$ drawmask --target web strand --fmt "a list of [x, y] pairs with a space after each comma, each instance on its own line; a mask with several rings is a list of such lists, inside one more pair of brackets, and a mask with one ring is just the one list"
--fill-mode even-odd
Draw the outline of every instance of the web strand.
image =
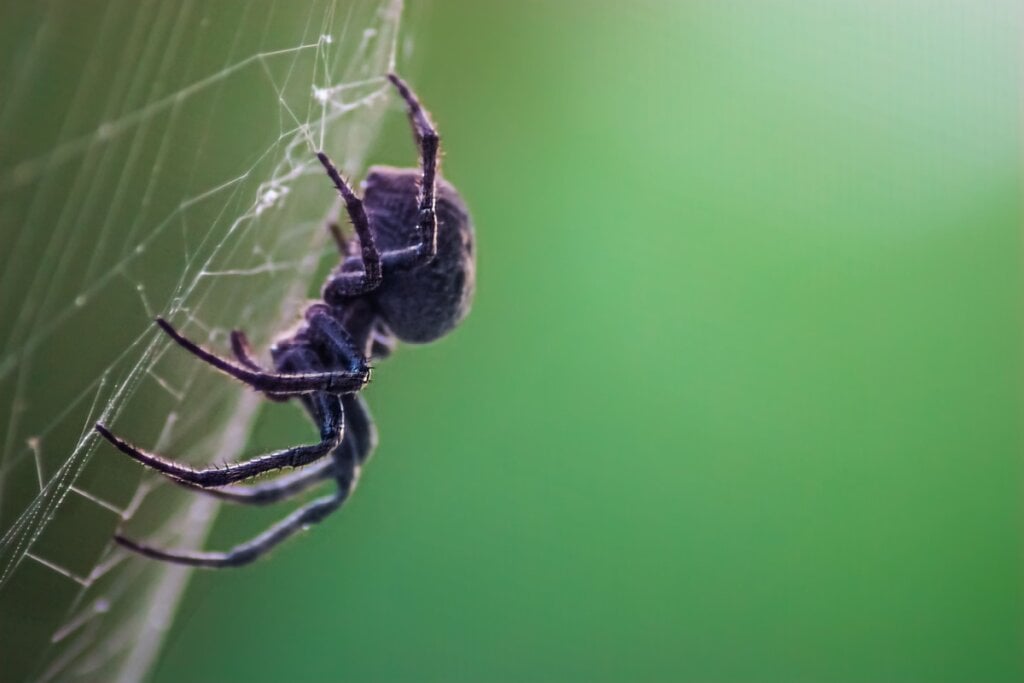
[[[10, 586], [46, 573], [73, 586], [72, 598], [54, 627], [33, 675], [39, 680], [136, 679], [150, 668], [191, 570], [139, 562], [102, 536], [90, 562], [51, 541], [84, 514], [110, 529], [143, 515], [151, 538], [186, 547], [200, 545], [217, 508], [217, 501], [158, 486], [146, 475], [132, 493], [103, 482], [140, 474], [99, 447], [91, 426], [98, 420], [117, 424], [120, 414], [140, 414], [132, 399], [141, 396], [168, 409], [153, 448], [229, 458], [239, 455], [260, 402], [257, 397], [182, 359], [147, 321], [157, 313], [181, 323], [193, 337], [222, 345], [233, 327], [247, 327], [256, 338], [288, 325], [320, 265], [326, 233], [321, 225], [334, 201], [313, 152], [344, 139], [332, 153], [351, 174], [360, 170], [389, 89], [384, 75], [394, 66], [401, 0], [343, 4], [330, 0], [305, 8], [305, 23], [291, 45], [269, 45], [285, 6], [239, 18], [224, 66], [165, 91], [174, 77], [201, 69], [195, 58], [206, 20], [201, 3], [142, 3], [131, 13], [109, 4], [98, 21], [97, 41], [119, 41], [125, 56], [109, 70], [98, 46], [83, 57], [81, 79], [50, 147], [16, 160], [0, 159], [0, 197], [21, 207], [21, 223], [0, 276], [0, 297], [6, 297], [0, 344], [0, 388], [10, 397], [0, 413], [0, 609]], [[235, 105], [239, 92], [276, 116], [277, 127], [263, 144], [221, 164], [216, 174], [200, 161], [204, 147], [218, 144], [226, 133], [218, 114]], [[66, 391], [45, 404], [35, 387], [71, 337], [94, 332], [92, 355], [104, 358], [89, 374], [68, 372]], [[25, 105], [34, 74], [31, 60], [0, 107], [0, 121], [14, 123]], [[48, 49], [47, 35], [67, 29], [50, 7], [27, 39], [29, 58]], [[122, 319], [116, 346], [93, 320]], [[194, 188], [163, 209], [166, 183]], [[258, 21], [266, 47], [244, 54]], [[99, 88], [108, 94], [101, 109], [88, 110], [87, 101]], [[182, 162], [182, 146], [194, 146], [192, 161]], [[354, 123], [360, 137], [345, 134]]]

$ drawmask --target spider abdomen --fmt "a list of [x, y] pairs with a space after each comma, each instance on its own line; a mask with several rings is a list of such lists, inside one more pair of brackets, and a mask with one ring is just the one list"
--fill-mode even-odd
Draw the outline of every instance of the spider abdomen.
[[[443, 336], [459, 324], [469, 311], [475, 287], [475, 260], [473, 227], [466, 206], [453, 186], [438, 178], [436, 199], [437, 233], [437, 253], [429, 263], [406, 269], [385, 270], [382, 284], [370, 295], [387, 326], [401, 340], [412, 343], [426, 343]], [[419, 172], [414, 169], [372, 167], [365, 181], [364, 203], [378, 248], [383, 251], [398, 250], [417, 245], [421, 239], [417, 225]]]

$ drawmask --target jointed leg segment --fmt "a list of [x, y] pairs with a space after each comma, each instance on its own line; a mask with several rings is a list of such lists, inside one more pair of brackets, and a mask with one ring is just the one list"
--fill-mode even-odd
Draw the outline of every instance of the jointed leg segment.
[[[121, 535], [114, 537], [122, 546], [151, 558], [187, 565], [214, 568], [242, 565], [254, 561], [300, 529], [320, 521], [342, 505], [354, 487], [361, 465], [367, 458], [374, 443], [372, 425], [352, 425], [352, 431], [334, 453], [333, 457], [306, 470], [255, 486], [238, 486], [219, 489], [201, 489], [204, 493], [233, 502], [261, 505], [283, 500], [333, 476], [339, 488], [334, 494], [319, 498], [292, 513], [255, 538], [226, 552], [169, 551], [135, 541]], [[358, 420], [368, 419], [368, 413], [362, 412]]]
[[263, 455], [244, 462], [198, 470], [186, 465], [166, 459], [138, 448], [115, 435], [103, 424], [98, 424], [94, 427], [104, 438], [128, 456], [170, 477], [201, 487], [211, 487], [222, 486], [251, 478], [272, 470], [306, 465], [326, 455], [341, 442], [343, 434], [343, 417], [340, 399], [336, 396], [318, 393], [311, 401], [316, 405], [320, 420], [321, 439], [319, 443], [294, 447]]
[[[317, 158], [323, 166], [345, 203], [348, 214], [359, 240], [363, 271], [347, 273], [338, 276], [332, 284], [335, 288], [338, 296], [355, 296], [372, 291], [379, 286], [382, 278], [381, 256], [376, 246], [365, 209], [361, 200], [354, 192], [325, 153], [321, 151], [317, 153]], [[336, 241], [340, 233], [335, 233]]]
[[334, 476], [336, 467], [333, 459], [326, 458], [301, 470], [277, 477], [272, 480], [253, 485], [231, 485], [218, 488], [206, 488], [187, 483], [180, 480], [174, 480], [191, 490], [234, 503], [257, 505], [269, 505], [294, 496]]
[[[218, 356], [204, 349], [182, 335], [163, 318], [157, 318], [156, 322], [175, 342], [201, 359], [218, 369], [248, 384], [258, 391], [280, 394], [289, 394], [293, 395], [324, 391], [335, 393], [347, 393], [361, 390], [369, 380], [369, 370], [354, 373], [350, 370], [305, 372], [293, 374], [287, 373], [273, 373], [237, 365]], [[253, 366], [258, 367], [250, 357]]]
[[419, 206], [418, 227], [422, 242], [418, 248], [418, 263], [430, 262], [437, 253], [437, 224], [435, 212], [436, 198], [436, 177], [439, 142], [439, 137], [428, 116], [415, 95], [404, 81], [392, 72], [388, 77], [408, 106], [408, 113], [420, 151], [422, 174]]
[[[329, 459], [324, 459], [306, 469], [279, 477], [271, 481], [249, 486], [242, 485], [208, 488], [172, 474], [174, 481], [187, 487], [230, 502], [254, 505], [266, 505], [287, 499], [331, 478], [335, 479], [339, 488], [333, 495], [320, 498], [294, 512], [254, 539], [224, 553], [164, 550], [120, 535], [114, 537], [122, 546], [151, 558], [187, 565], [213, 568], [243, 565], [257, 559], [301, 528], [317, 523], [341, 506], [353, 488], [360, 468], [376, 446], [376, 431], [363, 399], [357, 395], [347, 395], [341, 398], [317, 394], [340, 401], [344, 411], [344, 437]], [[100, 432], [122, 450], [123, 442], [99, 425]], [[312, 402], [315, 418], [320, 421], [325, 409]], [[175, 463], [157, 459], [163, 464], [180, 467]], [[140, 452], [129, 445], [133, 457]], [[262, 458], [244, 465], [267, 460]], [[239, 341], [244, 342], [244, 336], [238, 336]]]
[[[392, 268], [408, 268], [430, 262], [437, 254], [436, 182], [440, 138], [425, 111], [407, 84], [395, 74], [389, 74], [388, 78], [406, 103], [410, 120], [421, 159], [421, 176], [417, 223], [421, 243], [410, 247], [380, 253], [374, 243], [368, 217], [361, 200], [344, 180], [325, 153], [319, 151], [317, 156], [343, 199], [349, 216], [360, 242], [363, 272], [343, 270], [335, 275], [324, 289], [324, 300], [333, 305], [347, 298], [371, 291], [379, 286], [383, 276], [382, 264]], [[331, 231], [342, 252], [348, 254], [347, 246], [337, 230]]]
[[351, 470], [337, 477], [339, 489], [334, 493], [317, 499], [298, 509], [250, 541], [239, 545], [227, 552], [183, 552], [168, 551], [135, 541], [120, 535], [115, 536], [116, 541], [124, 547], [151, 558], [181, 564], [202, 567], [215, 568], [245, 565], [255, 560], [298, 531], [321, 521], [343, 504], [354, 485], [355, 471]]
[[258, 371], [262, 371], [258, 363], [254, 358], [247, 336], [242, 330], [233, 330], [230, 335], [230, 339], [233, 353], [238, 361], [250, 369]]

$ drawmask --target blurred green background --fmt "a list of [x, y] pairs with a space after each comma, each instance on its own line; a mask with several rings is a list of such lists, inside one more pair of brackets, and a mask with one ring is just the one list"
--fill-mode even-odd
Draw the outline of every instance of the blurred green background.
[[[478, 227], [479, 281], [474, 311], [457, 333], [432, 347], [406, 347], [380, 366], [367, 393], [381, 433], [381, 445], [346, 510], [254, 567], [194, 574], [152, 678], [156, 681], [1013, 681], [1024, 680], [1022, 566], [1022, 394], [1021, 9], [1012, 2], [482, 2], [446, 0], [407, 8], [398, 65], [432, 111], [445, 140], [444, 171], [469, 201]], [[270, 406], [258, 419], [247, 453], [310, 433], [300, 411]], [[255, 533], [283, 511], [230, 509], [219, 515], [207, 547], [222, 548]], [[413, 155], [405, 120], [391, 109], [367, 161], [408, 165]]]

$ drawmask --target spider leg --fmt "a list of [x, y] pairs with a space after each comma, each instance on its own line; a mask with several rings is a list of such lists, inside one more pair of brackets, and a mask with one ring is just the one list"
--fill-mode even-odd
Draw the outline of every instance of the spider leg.
[[349, 218], [358, 237], [363, 269], [359, 271], [340, 273], [334, 276], [327, 287], [327, 291], [331, 292], [331, 300], [364, 294], [375, 289], [381, 284], [382, 276], [381, 255], [377, 248], [363, 203], [343, 178], [329, 157], [323, 151], [316, 153], [318, 158], [344, 201]]
[[359, 258], [361, 251], [358, 239], [351, 239], [345, 236], [339, 224], [336, 220], [332, 220], [327, 223], [326, 227], [332, 238], [340, 255], [345, 258]]
[[276, 478], [271, 481], [254, 485], [233, 485], [220, 488], [205, 488], [175, 479], [173, 480], [186, 488], [217, 498], [235, 503], [258, 505], [267, 505], [275, 503], [298, 494], [335, 475], [335, 463], [333, 459], [324, 459], [305, 469]]
[[[345, 411], [346, 427], [346, 433], [345, 442], [353, 444], [352, 456], [357, 464], [361, 465], [365, 463], [376, 448], [378, 443], [378, 434], [372, 417], [368, 409], [366, 402], [361, 396], [353, 394], [342, 397], [343, 407]], [[336, 452], [336, 460], [341, 453]]]
[[262, 372], [263, 370], [254, 358], [247, 336], [242, 330], [233, 330], [230, 334], [230, 340], [233, 354], [240, 363], [252, 370]]
[[269, 453], [243, 462], [197, 470], [140, 449], [113, 434], [104, 424], [97, 423], [94, 428], [107, 440], [126, 455], [170, 477], [204, 488], [222, 486], [244, 480], [272, 470], [288, 467], [300, 467], [319, 459], [338, 446], [342, 439], [344, 421], [341, 399], [331, 394], [320, 392], [309, 398], [307, 403], [315, 415], [320, 426], [321, 440], [316, 444], [298, 446]]
[[371, 358], [380, 360], [388, 358], [394, 351], [397, 345], [397, 339], [383, 324], [375, 326], [371, 334], [370, 354]]
[[343, 233], [340, 226], [335, 220], [330, 220], [326, 226], [335, 244], [338, 251], [342, 256], [346, 256], [350, 255], [349, 250], [349, 242]]
[[302, 394], [322, 391], [336, 393], [347, 393], [361, 390], [369, 380], [369, 368], [365, 367], [357, 371], [348, 370], [338, 371], [322, 371], [299, 373], [272, 373], [240, 366], [219, 357], [196, 344], [182, 335], [163, 318], [157, 318], [156, 322], [177, 344], [216, 368], [248, 384], [258, 391], [280, 394]]
[[358, 468], [353, 463], [345, 471], [337, 474], [338, 489], [333, 494], [319, 498], [298, 509], [251, 540], [241, 544], [226, 552], [206, 552], [168, 551], [135, 541], [118, 534], [114, 539], [122, 546], [150, 558], [185, 565], [212, 568], [231, 567], [245, 565], [257, 559], [299, 530], [322, 521], [344, 503], [355, 484]]
[[317, 348], [327, 352], [331, 358], [324, 360], [332, 365], [335, 361], [355, 373], [367, 367], [367, 360], [344, 325], [332, 314], [328, 306], [317, 304], [313, 304], [306, 312], [309, 339]]
[[347, 395], [341, 398], [345, 414], [344, 439], [332, 458], [323, 460], [303, 470], [278, 477], [271, 481], [255, 485], [235, 485], [218, 488], [205, 488], [174, 479], [176, 483], [192, 490], [235, 503], [262, 505], [272, 504], [293, 496], [333, 476], [338, 469], [342, 469], [352, 462], [363, 465], [377, 445], [377, 433], [364, 399], [357, 395]]
[[[246, 335], [242, 330], [233, 330], [230, 335], [231, 346], [233, 354], [241, 364], [253, 370], [260, 372], [264, 371], [255, 359]], [[277, 402], [284, 402], [290, 399], [292, 395], [286, 394], [278, 394], [266, 392], [265, 394], [268, 399]]]
[[437, 221], [435, 213], [436, 201], [436, 180], [440, 139], [438, 134], [429, 117], [416, 96], [402, 79], [392, 72], [388, 77], [406, 103], [409, 117], [420, 153], [421, 161], [421, 176], [418, 212], [418, 225], [421, 241], [419, 245], [386, 253], [384, 259], [386, 265], [399, 268], [410, 267], [429, 262], [437, 255]]

